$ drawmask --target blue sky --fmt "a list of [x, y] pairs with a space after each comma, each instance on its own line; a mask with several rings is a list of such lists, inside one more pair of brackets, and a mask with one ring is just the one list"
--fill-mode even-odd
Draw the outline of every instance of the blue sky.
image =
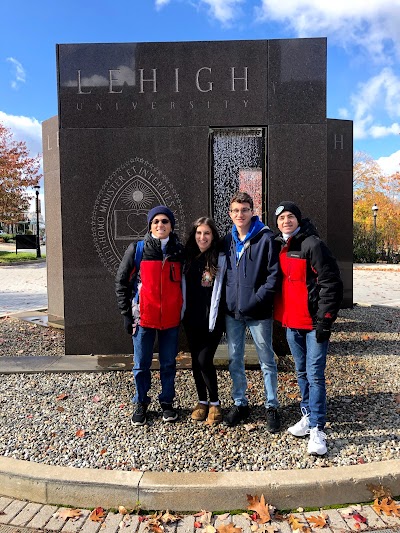
[[55, 48], [56, 43], [175, 41], [294, 38], [299, 37], [328, 37], [328, 66], [327, 113], [329, 118], [346, 118], [354, 121], [354, 149], [368, 153], [380, 164], [384, 172], [391, 173], [400, 169], [400, 0], [268, 0], [102, 0], [82, 2], [82, 0], [16, 0], [2, 3], [0, 23], [0, 121], [12, 130], [16, 139], [25, 140], [33, 155], [41, 152], [41, 122], [57, 113], [56, 63]]

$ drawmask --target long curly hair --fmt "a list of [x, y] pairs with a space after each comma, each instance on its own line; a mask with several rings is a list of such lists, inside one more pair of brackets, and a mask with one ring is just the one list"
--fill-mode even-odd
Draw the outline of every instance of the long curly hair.
[[214, 278], [217, 271], [218, 255], [221, 248], [221, 244], [219, 234], [217, 228], [213, 219], [209, 217], [201, 217], [194, 221], [185, 246], [185, 273], [189, 270], [192, 261], [202, 254], [196, 242], [196, 232], [198, 227], [202, 225], [206, 225], [210, 227], [213, 237], [211, 245], [204, 253], [206, 267]]

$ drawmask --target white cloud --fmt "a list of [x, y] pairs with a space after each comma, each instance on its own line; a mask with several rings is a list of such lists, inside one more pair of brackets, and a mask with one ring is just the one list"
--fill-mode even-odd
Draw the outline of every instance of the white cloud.
[[[187, 2], [196, 7], [201, 8], [205, 7], [208, 11], [211, 17], [216, 19], [224, 25], [229, 24], [241, 14], [240, 7], [246, 0], [187, 0]], [[171, 0], [155, 0], [156, 9], [160, 9], [171, 2]]]
[[400, 172], [400, 150], [387, 157], [382, 157], [376, 160], [376, 161], [386, 175], [391, 175], [397, 172]]
[[170, 0], [156, 0], [155, 5], [156, 5], [156, 9], [161, 9], [163, 6], [168, 4], [169, 2], [170, 4]]
[[11, 83], [11, 87], [14, 89], [18, 89], [18, 88], [21, 83], [25, 83], [26, 79], [26, 74], [24, 69], [22, 65], [19, 61], [14, 58], [8, 56], [7, 61], [9, 62], [14, 66], [15, 70], [15, 78]]
[[41, 124], [37, 119], [29, 117], [9, 115], [1, 111], [0, 112], [0, 121], [3, 125], [11, 130], [13, 134], [13, 139], [17, 141], [24, 141], [26, 144], [31, 156], [35, 157], [42, 152], [42, 128]]
[[350, 115], [349, 110], [346, 108], [338, 108], [339, 118], [344, 119], [349, 119]]
[[332, 2], [316, 0], [261, 0], [260, 5], [256, 10], [259, 21], [264, 21], [284, 23], [292, 29], [298, 37], [313, 37], [321, 35], [328, 36], [331, 43], [336, 43], [345, 48], [355, 45], [368, 52], [371, 57], [378, 61], [388, 62], [388, 53], [393, 51], [400, 57], [400, 34], [398, 30], [400, 23], [400, 0], [350, 0], [336, 0]]
[[[398, 134], [400, 130], [398, 121], [400, 118], [400, 79], [391, 68], [388, 67], [381, 70], [377, 75], [372, 77], [365, 82], [358, 85], [358, 91], [352, 94], [350, 98], [351, 105], [354, 111], [354, 139], [360, 139], [369, 137], [376, 138]], [[389, 117], [389, 125], [380, 124], [383, 115]]]

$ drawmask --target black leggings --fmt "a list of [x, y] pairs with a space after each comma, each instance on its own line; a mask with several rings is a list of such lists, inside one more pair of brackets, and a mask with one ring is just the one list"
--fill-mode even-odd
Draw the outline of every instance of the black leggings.
[[223, 325], [217, 323], [215, 328], [211, 333], [206, 329], [195, 329], [187, 324], [185, 324], [185, 328], [191, 353], [192, 361], [192, 369], [198, 396], [199, 401], [207, 401], [207, 390], [210, 402], [218, 402], [218, 397], [217, 374], [213, 361], [215, 353], [220, 341], [223, 331]]

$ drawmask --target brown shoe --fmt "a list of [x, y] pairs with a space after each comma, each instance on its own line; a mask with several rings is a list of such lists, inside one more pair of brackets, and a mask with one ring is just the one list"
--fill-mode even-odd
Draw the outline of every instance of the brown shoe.
[[196, 421], [202, 421], [206, 420], [208, 412], [209, 406], [205, 404], [199, 403], [198, 403], [192, 412], [191, 418]]
[[222, 412], [220, 404], [215, 406], [210, 406], [209, 409], [207, 420], [206, 422], [211, 425], [216, 424], [222, 422]]

